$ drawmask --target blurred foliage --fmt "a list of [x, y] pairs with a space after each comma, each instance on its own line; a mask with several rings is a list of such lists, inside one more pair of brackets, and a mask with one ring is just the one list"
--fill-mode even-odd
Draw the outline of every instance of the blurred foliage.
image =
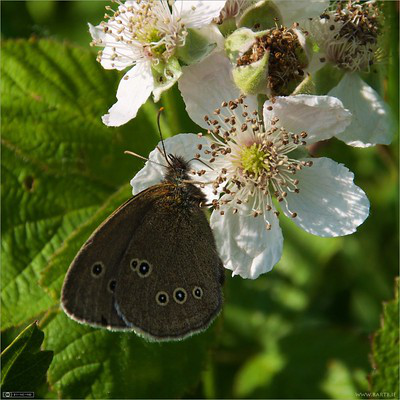
[[[2, 202], [2, 348], [7, 347], [27, 323], [39, 319], [45, 333], [44, 349], [55, 351], [48, 375], [49, 387], [45, 397], [100, 398], [158, 397], [221, 398], [357, 398], [357, 394], [368, 392], [368, 375], [371, 371], [369, 336], [380, 327], [381, 302], [392, 299], [393, 278], [398, 274], [398, 134], [392, 145], [363, 149], [352, 148], [335, 139], [320, 144], [313, 150], [315, 155], [331, 157], [355, 172], [357, 184], [366, 191], [371, 202], [371, 215], [353, 236], [331, 239], [315, 237], [300, 230], [290, 220], [281, 219], [285, 240], [283, 258], [273, 271], [252, 282], [236, 277], [226, 279], [224, 312], [209, 331], [179, 343], [149, 343], [132, 334], [108, 332], [80, 325], [68, 319], [59, 309], [59, 295], [63, 278], [70, 262], [91, 231], [119, 204], [130, 196], [129, 180], [142, 165], [140, 161], [123, 154], [126, 149], [145, 155], [157, 144], [156, 113], [161, 104], [167, 109], [161, 123], [164, 135], [200, 131], [186, 116], [183, 102], [176, 88], [165, 94], [158, 105], [149, 101], [134, 120], [120, 128], [105, 128], [100, 118], [114, 102], [121, 73], [103, 70], [95, 60], [95, 50], [90, 48], [86, 22], [100, 23], [108, 2], [86, 1], [8, 1], [2, 3]], [[384, 4], [391, 29], [388, 35], [391, 51], [388, 62], [366, 79], [385, 96], [398, 116], [398, 18], [395, 1]], [[380, 387], [381, 391], [389, 392], [392, 388]], [[30, 41], [10, 39], [25, 38]]]
[[376, 393], [388, 391], [392, 393], [397, 393], [399, 386], [399, 279], [397, 277], [395, 287], [395, 299], [384, 304], [381, 326], [373, 338], [372, 348], [373, 364], [374, 369], [370, 377], [370, 381], [371, 391]]

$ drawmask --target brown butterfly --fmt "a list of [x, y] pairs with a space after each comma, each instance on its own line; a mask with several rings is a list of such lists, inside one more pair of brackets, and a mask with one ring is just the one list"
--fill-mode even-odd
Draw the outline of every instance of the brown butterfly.
[[114, 211], [93, 233], [77, 254], [68, 271], [63, 285], [61, 302], [64, 310], [68, 316], [79, 322], [112, 330], [131, 330], [152, 340], [177, 340], [206, 329], [218, 314], [223, 302], [222, 287], [224, 280], [224, 268], [217, 252], [213, 234], [201, 206], [206, 200], [202, 191], [191, 182], [188, 172], [188, 162], [179, 157], [168, 154], [163, 150], [168, 164], [163, 181], [137, 194]]

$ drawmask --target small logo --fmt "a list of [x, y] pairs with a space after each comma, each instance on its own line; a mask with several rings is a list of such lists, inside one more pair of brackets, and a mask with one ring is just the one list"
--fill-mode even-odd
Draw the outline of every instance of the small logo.
[[2, 398], [6, 398], [9, 399], [13, 398], [14, 399], [18, 399], [35, 398], [35, 393], [33, 392], [11, 391], [13, 392], [2, 392]]

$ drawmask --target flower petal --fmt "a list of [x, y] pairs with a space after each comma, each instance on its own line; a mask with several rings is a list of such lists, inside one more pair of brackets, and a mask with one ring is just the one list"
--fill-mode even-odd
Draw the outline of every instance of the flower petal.
[[354, 175], [343, 164], [339, 164], [328, 158], [305, 159], [314, 163], [311, 167], [304, 167], [296, 173], [296, 177], [299, 181], [298, 187], [301, 192], [297, 193], [288, 192], [287, 205], [281, 202], [284, 213], [290, 217], [291, 212], [296, 212], [297, 216], [293, 220], [299, 227], [312, 234], [324, 237], [331, 237], [347, 235], [356, 231], [357, 227], [363, 223], [369, 214], [369, 201], [364, 191], [353, 183]]
[[272, 212], [268, 213], [268, 220], [271, 225], [271, 230], [266, 230], [266, 220], [261, 216], [256, 218], [239, 214], [235, 214], [228, 212], [222, 215], [217, 211], [213, 211], [211, 216], [210, 223], [214, 233], [219, 253], [225, 267], [233, 271], [233, 275], [239, 275], [244, 278], [256, 279], [260, 274], [269, 272], [282, 256], [283, 238], [278, 219]]
[[339, 98], [343, 103], [346, 108], [350, 110], [353, 115], [352, 122], [343, 132], [337, 135], [338, 138], [350, 145], [358, 147], [367, 147], [378, 144], [390, 144], [392, 140], [394, 132], [393, 119], [388, 106], [376, 91], [360, 78], [357, 73], [346, 73], [338, 85], [329, 92], [329, 95]]
[[[306, 143], [310, 144], [321, 140], [325, 140], [337, 135], [345, 129], [351, 123], [351, 113], [343, 107], [341, 101], [334, 97], [328, 96], [300, 95], [294, 95], [296, 96], [276, 97], [274, 102], [266, 101], [264, 105], [264, 122], [267, 128], [271, 125], [270, 122], [272, 118], [277, 117], [279, 120], [275, 126], [282, 127], [291, 132], [297, 134], [303, 131], [307, 133]], [[272, 110], [267, 109], [272, 106]]]
[[[220, 107], [222, 102], [236, 99], [240, 96], [240, 92], [233, 82], [232, 73], [232, 67], [227, 57], [220, 53], [214, 53], [208, 57], [205, 61], [184, 68], [183, 75], [178, 82], [178, 85], [186, 105], [186, 110], [193, 121], [203, 128], [208, 129], [209, 127], [204, 120], [204, 115], [212, 115], [215, 109]], [[257, 110], [257, 102], [255, 97], [249, 96], [245, 101], [250, 110]], [[241, 113], [234, 112], [240, 122], [242, 118]]]
[[118, 101], [109, 109], [109, 113], [102, 117], [103, 123], [108, 126], [119, 126], [124, 124], [135, 117], [142, 104], [144, 104], [150, 95], [154, 87], [154, 82], [151, 70], [150, 64], [146, 63], [139, 63], [128, 71], [120, 81], [116, 96]]
[[[108, 33], [104, 33], [102, 25], [93, 26], [92, 24], [88, 23], [90, 33], [97, 46], [104, 46], [100, 60], [101, 65], [106, 69], [112, 69], [123, 70], [128, 67], [133, 65], [138, 60], [142, 57], [140, 49], [133, 44], [131, 45], [127, 45], [123, 42], [116, 40], [114, 36]], [[115, 25], [114, 29], [117, 30], [118, 26], [116, 22], [109, 22], [109, 26]], [[116, 47], [118, 50], [118, 55], [115, 51]]]
[[307, 19], [313, 17], [319, 16], [329, 5], [329, 0], [275, 0], [283, 17], [283, 25], [287, 26], [291, 26], [295, 22], [299, 22]]
[[207, 130], [208, 126], [204, 120], [204, 116], [212, 113], [214, 109], [220, 106], [221, 102], [237, 98], [240, 94], [239, 90], [234, 86], [232, 76], [232, 68], [228, 58], [221, 53], [211, 54], [205, 61], [183, 68], [183, 75], [179, 81], [178, 85], [185, 103], [187, 112], [193, 121]]
[[89, 31], [92, 37], [92, 39], [100, 44], [101, 42], [103, 45], [106, 37], [106, 34], [105, 34], [102, 26], [100, 25], [95, 26], [90, 23], [88, 23]]
[[[168, 165], [168, 164], [162, 151], [162, 144], [160, 141], [157, 146], [149, 155], [149, 161], [146, 162], [144, 166], [135, 176], [130, 182], [133, 189], [133, 193], [134, 195], [144, 190], [153, 185], [160, 183], [164, 178]], [[183, 157], [187, 161], [192, 160], [196, 152], [198, 152], [197, 147], [200, 143], [206, 149], [209, 145], [207, 138], [200, 138], [194, 134], [179, 134], [165, 140], [164, 141], [165, 153]], [[194, 169], [204, 169], [207, 167], [196, 160], [190, 161], [190, 166]], [[199, 180], [196, 176], [195, 181]], [[203, 160], [206, 156], [202, 157]]]
[[200, 28], [211, 23], [213, 19], [218, 17], [222, 9], [225, 5], [225, 0], [216, 0], [218, 1], [210, 0], [205, 1], [195, 0], [176, 0], [173, 7], [173, 13], [178, 16], [180, 16], [187, 27], [192, 28]]

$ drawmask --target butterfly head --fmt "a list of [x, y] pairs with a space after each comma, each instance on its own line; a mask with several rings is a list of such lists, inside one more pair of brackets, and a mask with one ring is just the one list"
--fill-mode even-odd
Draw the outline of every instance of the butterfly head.
[[189, 163], [179, 156], [168, 154], [168, 164], [167, 171], [164, 178], [164, 182], [172, 183], [175, 187], [175, 194], [179, 199], [185, 203], [193, 203], [197, 205], [206, 203], [206, 199], [201, 189], [196, 186], [192, 183], [190, 183], [191, 179], [189, 175]]
[[189, 168], [188, 162], [183, 159], [182, 157], [173, 155], [168, 153], [167, 159], [168, 163], [167, 172], [165, 175], [165, 180], [171, 183], [176, 184], [180, 184], [184, 180], [191, 180], [188, 174]]

